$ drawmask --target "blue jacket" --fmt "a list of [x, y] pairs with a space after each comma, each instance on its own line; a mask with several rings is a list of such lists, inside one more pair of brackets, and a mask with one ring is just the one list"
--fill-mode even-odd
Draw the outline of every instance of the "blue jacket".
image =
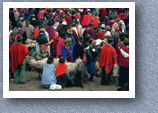
[[42, 76], [42, 84], [45, 85], [49, 85], [56, 84], [57, 83], [56, 74], [56, 70], [54, 66], [54, 64], [49, 64], [45, 63], [44, 66]]

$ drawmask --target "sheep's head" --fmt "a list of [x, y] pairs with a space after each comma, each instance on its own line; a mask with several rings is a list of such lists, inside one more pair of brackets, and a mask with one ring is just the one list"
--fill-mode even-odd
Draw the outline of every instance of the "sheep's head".
[[78, 64], [83, 62], [82, 61], [81, 59], [80, 59], [78, 59], [74, 62]]

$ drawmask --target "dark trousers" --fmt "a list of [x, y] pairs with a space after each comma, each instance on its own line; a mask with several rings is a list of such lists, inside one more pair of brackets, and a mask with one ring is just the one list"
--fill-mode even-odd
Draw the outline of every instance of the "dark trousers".
[[109, 85], [110, 83], [112, 73], [112, 69], [110, 72], [110, 73], [107, 74], [105, 70], [105, 66], [103, 66], [102, 69], [101, 84], [102, 85]]
[[67, 82], [67, 76], [68, 75], [64, 74], [57, 77], [57, 84], [61, 85], [62, 87], [66, 87], [65, 86]]
[[126, 88], [128, 91], [129, 87], [129, 67], [124, 67], [120, 66], [119, 69], [119, 86], [122, 87], [126, 85], [127, 87]]

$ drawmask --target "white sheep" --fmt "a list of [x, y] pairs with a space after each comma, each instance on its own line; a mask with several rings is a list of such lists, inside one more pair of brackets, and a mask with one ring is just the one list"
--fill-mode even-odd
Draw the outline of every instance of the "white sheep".
[[29, 65], [30, 63], [30, 67], [33, 69], [36, 69], [36, 65], [37, 61], [35, 59], [31, 59]]
[[68, 62], [66, 63], [67, 67], [66, 74], [67, 74], [71, 72], [76, 72], [77, 66], [79, 63], [82, 63], [82, 60], [80, 59], [78, 59], [74, 62]]

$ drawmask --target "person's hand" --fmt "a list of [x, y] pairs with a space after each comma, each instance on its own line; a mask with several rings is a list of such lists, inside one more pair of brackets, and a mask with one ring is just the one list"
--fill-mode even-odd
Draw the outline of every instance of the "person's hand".
[[86, 48], [84, 50], [86, 53]]

